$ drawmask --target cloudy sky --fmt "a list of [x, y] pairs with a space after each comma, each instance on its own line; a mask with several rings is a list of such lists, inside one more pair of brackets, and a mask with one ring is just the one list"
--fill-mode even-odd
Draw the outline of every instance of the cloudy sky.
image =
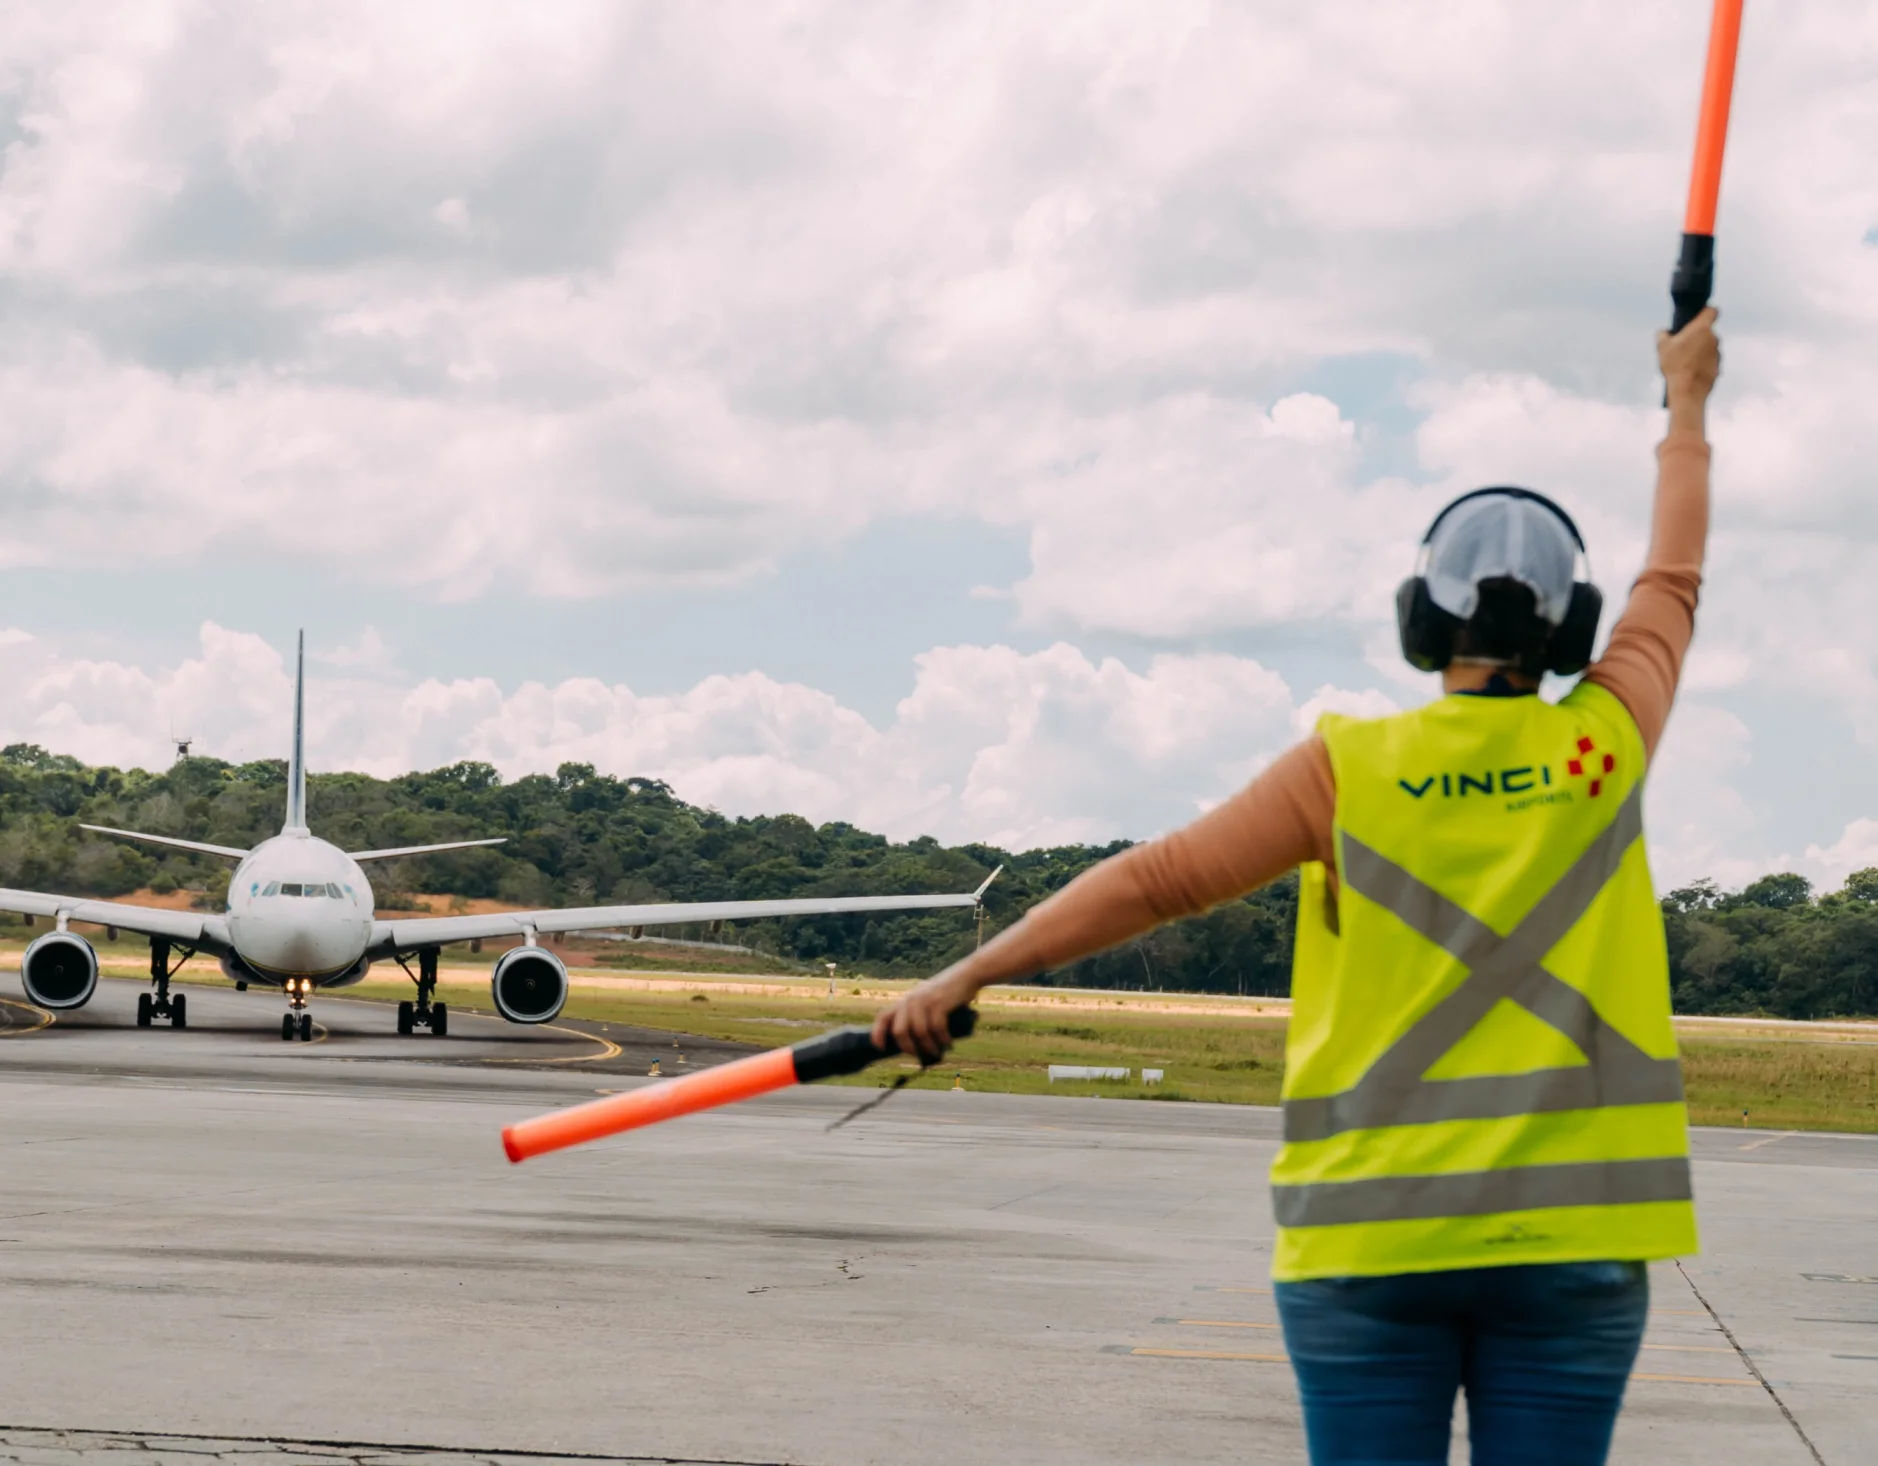
[[[161, 765], [172, 728], [229, 759], [284, 752], [293, 631], [309, 632], [314, 766], [389, 772], [478, 757], [515, 776], [577, 758], [736, 813], [791, 810], [892, 832], [1022, 845], [1154, 834], [1236, 788], [1328, 707], [1386, 712], [1431, 694], [1393, 653], [1389, 597], [1432, 510], [1479, 482], [1525, 481], [1564, 500], [1587, 530], [1599, 579], [1616, 595], [1640, 564], [1660, 413], [1652, 350], [1677, 237], [1708, 11], [1706, 0], [1537, 6], [1504, 0], [845, 3], [224, 3], [10, 7], [0, 33], [0, 733], [94, 760]], [[1782, 865], [1829, 883], [1878, 856], [1878, 232], [1878, 12], [1853, 0], [1801, 0], [1748, 17], [1720, 229], [1728, 372], [1715, 404], [1717, 523], [1698, 650], [1652, 785], [1658, 873], [1736, 883]]]

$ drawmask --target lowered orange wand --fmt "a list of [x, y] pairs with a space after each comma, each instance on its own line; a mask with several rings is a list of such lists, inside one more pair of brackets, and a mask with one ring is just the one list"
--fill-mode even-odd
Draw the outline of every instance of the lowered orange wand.
[[[875, 1048], [868, 1027], [844, 1027], [788, 1048], [773, 1050], [622, 1094], [606, 1097], [507, 1126], [502, 1132], [503, 1146], [512, 1162], [803, 1083], [856, 1072], [897, 1052]], [[968, 1037], [974, 1029], [977, 1014], [968, 1007], [952, 1012], [947, 1025], [954, 1039]]]
[[1712, 20], [1688, 203], [1678, 262], [1670, 283], [1673, 306], [1672, 332], [1679, 331], [1708, 304], [1713, 288], [1715, 222], [1744, 0], [1715, 0]]

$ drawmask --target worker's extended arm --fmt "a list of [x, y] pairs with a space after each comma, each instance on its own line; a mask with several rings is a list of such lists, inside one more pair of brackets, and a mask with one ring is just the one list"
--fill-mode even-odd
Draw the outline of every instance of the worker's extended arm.
[[1702, 573], [1709, 514], [1709, 449], [1705, 436], [1705, 408], [1720, 369], [1719, 347], [1714, 331], [1715, 311], [1709, 308], [1675, 336], [1659, 333], [1658, 350], [1669, 401], [1669, 432], [1658, 450], [1658, 470], [1650, 546], [1646, 562], [1602, 657], [1587, 671], [1586, 680], [1605, 687], [1627, 707], [1652, 756], [1663, 732], [1692, 635]]
[[[993, 983], [1031, 977], [1117, 945], [1172, 920], [1197, 914], [1256, 889], [1306, 861], [1330, 862], [1335, 792], [1327, 751], [1315, 736], [1285, 753], [1240, 793], [1175, 834], [1123, 852], [1082, 875], [972, 955], [923, 983], [878, 1015], [873, 1042], [936, 1060], [948, 1046], [947, 1016]], [[1692, 630], [1707, 519], [1707, 446], [1702, 433], [1706, 401], [1720, 368], [1710, 309], [1674, 337], [1659, 336], [1659, 355], [1668, 388], [1671, 432], [1659, 452], [1659, 474], [1651, 554], [1604, 656], [1586, 676], [1608, 687], [1630, 709], [1651, 749], [1660, 736]]]
[[1239, 793], [1179, 831], [1121, 853], [1084, 873], [970, 956], [927, 981], [879, 1015], [873, 1033], [878, 1047], [899, 1046], [931, 1060], [947, 1047], [946, 1015], [992, 983], [1031, 977], [1117, 945], [1169, 921], [1200, 913], [1261, 887], [1306, 860], [1328, 860], [1334, 793], [1328, 757], [1322, 741], [1314, 736], [1286, 752]]

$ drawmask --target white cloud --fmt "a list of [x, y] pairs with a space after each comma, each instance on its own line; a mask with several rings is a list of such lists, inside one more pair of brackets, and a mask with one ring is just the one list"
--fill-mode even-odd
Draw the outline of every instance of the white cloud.
[[[1142, 835], [1187, 821], [1293, 740], [1297, 711], [1285, 681], [1253, 661], [1220, 655], [1156, 657], [1142, 674], [1060, 644], [1030, 655], [999, 647], [940, 647], [920, 657], [915, 687], [882, 729], [821, 691], [754, 673], [708, 677], [681, 694], [648, 697], [589, 678], [503, 689], [488, 679], [399, 683], [370, 666], [312, 648], [307, 703], [309, 759], [314, 770], [359, 769], [384, 776], [468, 759], [489, 762], [511, 778], [579, 761], [615, 775], [665, 778], [685, 798], [735, 814], [798, 812], [818, 821], [841, 819], [902, 838], [924, 833], [1021, 847]], [[204, 625], [199, 656], [165, 669], [66, 659], [35, 638], [0, 636], [0, 674], [14, 691], [0, 708], [0, 742], [34, 741], [92, 762], [162, 766], [171, 728], [195, 734], [197, 753], [239, 760], [280, 757], [288, 744], [292, 676], [285, 658], [256, 635]], [[1367, 706], [1370, 699], [1323, 687], [1311, 705]]]
[[[492, 764], [508, 779], [584, 762], [612, 775], [663, 778], [685, 799], [733, 814], [796, 812], [816, 821], [843, 820], [902, 839], [922, 834], [1020, 848], [1145, 837], [1182, 824], [1246, 783], [1328, 711], [1381, 717], [1419, 699], [1324, 684], [1300, 698], [1278, 674], [1250, 659], [1217, 654], [1155, 656], [1142, 672], [1060, 643], [1030, 654], [1002, 646], [937, 647], [918, 657], [913, 689], [880, 727], [821, 690], [755, 673], [709, 676], [680, 693], [647, 696], [590, 677], [504, 688], [489, 678], [413, 681], [397, 671], [395, 651], [371, 633], [349, 648], [308, 647], [308, 755], [315, 772], [354, 768], [383, 777], [468, 759]], [[70, 657], [18, 630], [0, 630], [0, 743], [28, 741], [96, 763], [161, 767], [172, 757], [171, 736], [193, 735], [196, 753], [238, 761], [281, 757], [289, 741], [291, 660], [254, 634], [203, 624], [198, 654], [169, 667]], [[1777, 852], [1738, 783], [1755, 755], [1752, 731], [1733, 711], [1686, 699], [1674, 714], [1647, 787], [1652, 867], [1663, 889], [1706, 877], [1735, 889], [1772, 869], [1800, 868], [1828, 887], [1852, 870], [1878, 864], [1878, 819], [1854, 818], [1833, 845], [1812, 844], [1799, 862]]]
[[366, 625], [353, 644], [310, 653], [314, 662], [359, 675], [374, 674], [390, 675], [396, 671], [396, 655], [375, 627]]
[[[847, 6], [372, 6], [359, 1], [235, 13], [155, 2], [39, 20], [0, 43], [17, 129], [0, 180], [0, 266], [19, 284], [0, 357], [0, 488], [10, 508], [0, 558], [16, 563], [185, 555], [209, 545], [400, 573], [442, 594], [470, 595], [501, 579], [543, 595], [739, 575], [886, 512], [944, 504], [1032, 526], [1036, 561], [1019, 601], [1033, 619], [1155, 635], [1360, 613], [1372, 547], [1407, 529], [1427, 505], [1353, 481], [1350, 423], [1277, 384], [1320, 360], [1388, 350], [1424, 360], [1433, 380], [1564, 397], [1564, 437], [1525, 434], [1531, 412], [1448, 413], [1422, 436], [1437, 469], [1474, 477], [1635, 477], [1651, 415], [1636, 262], [1668, 259], [1700, 38], [1695, 20], [1609, 1], [1542, 16], [1500, 0], [1349, 7], [1103, 5], [864, 13]], [[1837, 319], [1878, 313], [1867, 229], [1878, 199], [1845, 129], [1874, 40], [1862, 10], [1817, 4], [1744, 73], [1728, 221], [1748, 220], [1732, 279], [1820, 324], [1804, 292], [1832, 288]], [[1827, 407], [1808, 389], [1846, 364], [1846, 343], [1787, 333], [1743, 348], [1743, 437], [1769, 471], [1810, 463]], [[1743, 268], [1776, 244], [1793, 258], [1781, 272]], [[1643, 516], [1634, 499], [1612, 511], [1634, 542]]]
[[1848, 823], [1838, 840], [1828, 847], [1811, 846], [1806, 850], [1805, 866], [1824, 888], [1831, 889], [1843, 885], [1846, 877], [1856, 871], [1878, 867], [1878, 819], [1861, 817]]
[[[1417, 694], [1391, 649], [1388, 597], [1430, 512], [1452, 490], [1509, 478], [1557, 494], [1577, 512], [1614, 605], [1644, 546], [1656, 406], [1648, 331], [1662, 316], [1702, 50], [1700, 10], [1599, 0], [1546, 10], [1502, 0], [1035, 5], [861, 8], [836, 0], [770, 5], [285, 2], [246, 10], [164, 0], [28, 9], [0, 37], [0, 566], [249, 563], [397, 581], [433, 598], [586, 596], [626, 586], [729, 583], [894, 515], [945, 510], [1021, 531], [1032, 560], [1006, 594], [1026, 634], [1186, 644], [1251, 632], [1274, 648], [1361, 647], [1404, 700]], [[1716, 409], [1716, 542], [1690, 691], [1771, 703], [1805, 689], [1878, 747], [1878, 594], [1871, 332], [1878, 323], [1878, 185], [1864, 145], [1878, 119], [1878, 14], [1849, 0], [1799, 0], [1743, 57], [1721, 227], [1729, 371]], [[671, 707], [612, 689], [426, 686], [389, 709], [360, 691], [331, 729], [364, 758], [459, 747], [473, 735], [521, 760], [597, 740], [679, 766], [686, 736], [729, 740], [707, 765], [726, 798], [841, 802], [842, 759], [893, 758], [905, 804], [1017, 832], [1153, 827], [1162, 805], [1118, 803], [1123, 770], [1160, 769], [1193, 800], [1259, 754], [1181, 743], [1206, 678], [1263, 707], [1243, 668], [1163, 658], [1138, 674], [1054, 648], [1005, 667], [995, 649], [930, 655], [898, 724], [881, 732], [807, 690], [704, 675]], [[259, 665], [223, 711], [190, 709], [192, 674], [48, 662], [19, 716], [86, 749], [155, 747], [169, 714], [248, 742], [276, 685]], [[1678, 713], [1662, 774], [1669, 858], [1743, 869], [1777, 859], [1738, 788], [1760, 725], [1693, 705]], [[905, 752], [927, 701], [984, 739], [964, 766]], [[393, 685], [396, 671], [364, 642], [325, 665]], [[1350, 384], [1378, 359], [1402, 367], [1385, 397]], [[1405, 445], [1388, 474], [1370, 456], [1391, 435]]]
[[1654, 758], [1646, 788], [1646, 822], [1653, 871], [1660, 887], [1667, 889], [1701, 878], [1712, 878], [1725, 888], [1736, 889], [1772, 869], [1791, 864], [1785, 857], [1768, 858], [1754, 812], [1734, 785], [1752, 757], [1753, 734], [1738, 716], [1722, 708], [1686, 700], [1676, 708]]

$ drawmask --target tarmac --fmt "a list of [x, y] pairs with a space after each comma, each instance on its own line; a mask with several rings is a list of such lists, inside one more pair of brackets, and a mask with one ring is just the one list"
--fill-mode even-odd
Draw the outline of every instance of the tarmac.
[[[586, 1459], [811, 1466], [958, 1466], [962, 1463], [1304, 1462], [1297, 1405], [1265, 1281], [1272, 1231], [1264, 1174], [1277, 1142], [1276, 1113], [1249, 1107], [911, 1091], [832, 1134], [827, 1125], [864, 1096], [853, 1089], [804, 1089], [515, 1166], [504, 1161], [497, 1134], [506, 1121], [638, 1083], [652, 1056], [671, 1074], [738, 1050], [641, 1030], [519, 1029], [457, 1010], [448, 1038], [396, 1037], [388, 1007], [314, 997], [319, 1043], [282, 1043], [278, 994], [189, 987], [190, 1028], [134, 1028], [135, 983], [108, 980], [88, 1008], [45, 1025], [8, 975], [0, 985], [0, 1351], [0, 1463], [380, 1463]], [[1611, 1459], [1655, 1466], [1866, 1466], [1878, 1451], [1878, 1138], [1709, 1129], [1696, 1135], [1703, 1255], [1655, 1268], [1652, 1324]]]

